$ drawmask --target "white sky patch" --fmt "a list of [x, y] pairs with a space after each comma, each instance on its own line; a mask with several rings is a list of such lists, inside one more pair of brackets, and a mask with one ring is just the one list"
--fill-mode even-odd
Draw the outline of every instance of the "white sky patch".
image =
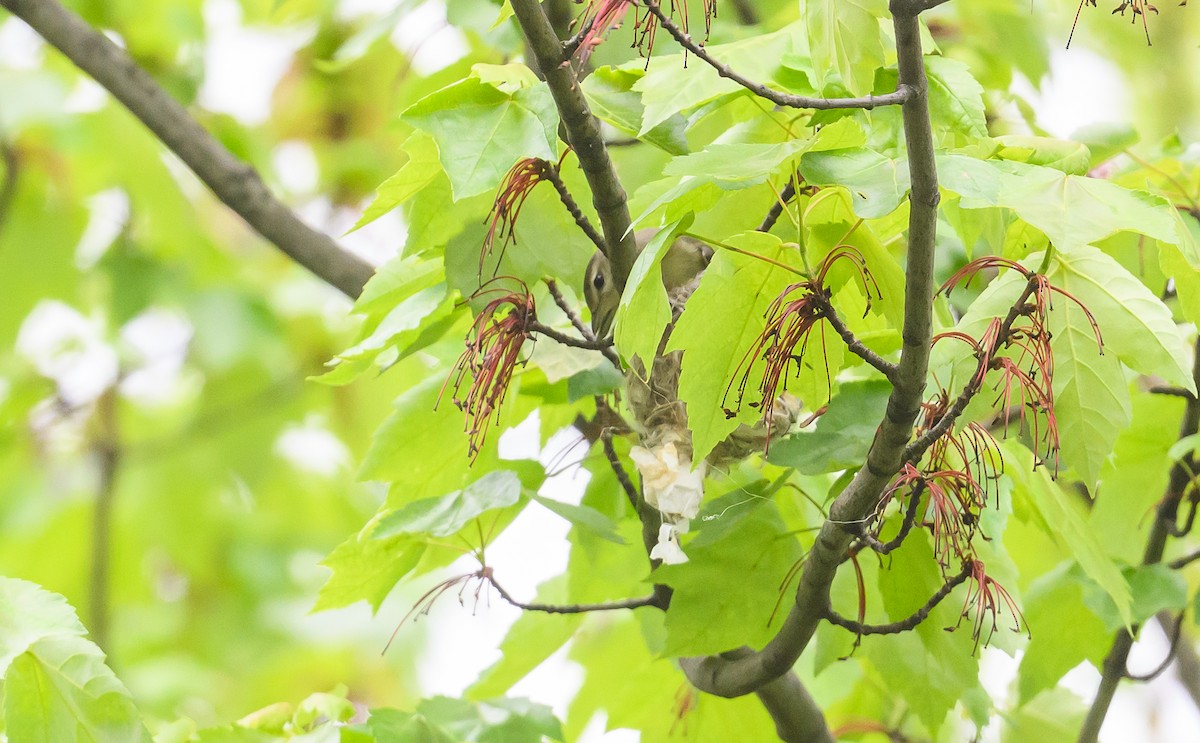
[[341, 0], [335, 10], [335, 17], [343, 21], [351, 21], [364, 16], [381, 15], [390, 11], [396, 4], [398, 0]]
[[43, 61], [44, 42], [29, 26], [15, 18], [11, 17], [0, 23], [0, 66], [22, 70], [33, 70], [42, 67]]
[[428, 74], [441, 69], [463, 57], [470, 50], [462, 32], [448, 23], [444, 2], [425, 2], [404, 16], [403, 21], [397, 24], [391, 36], [392, 43], [410, 58], [414, 70], [421, 74]]
[[1053, 136], [1065, 138], [1083, 126], [1101, 123], [1126, 122], [1130, 120], [1128, 95], [1121, 70], [1108, 60], [1093, 52], [1081, 47], [1068, 50], [1056, 49], [1051, 51], [1050, 72], [1037, 91], [1023, 76], [1015, 75], [1012, 89], [1030, 102], [1037, 114], [1037, 122]]
[[296, 51], [310, 39], [315, 31], [310, 27], [294, 27], [290, 29], [250, 29], [241, 25], [241, 9], [234, 0], [210, 0], [204, 7], [207, 41], [204, 54], [205, 78], [198, 97], [201, 105], [214, 112], [228, 113], [247, 125], [262, 124], [270, 114], [271, 95]]
[[100, 110], [108, 102], [109, 94], [101, 85], [88, 77], [80, 76], [64, 102], [63, 113], [72, 114], [81, 114], [90, 113]]
[[348, 234], [347, 233], [362, 215], [362, 209], [356, 208], [334, 207], [327, 198], [320, 197], [309, 200], [297, 209], [301, 218], [309, 224], [316, 226], [332, 237], [344, 248], [377, 267], [397, 255], [404, 244], [408, 233], [407, 225], [400, 210], [393, 210], [360, 229]]
[[98, 193], [88, 199], [89, 221], [75, 251], [76, 264], [82, 270], [89, 270], [102, 257], [122, 231], [129, 218], [130, 212], [130, 203], [127, 193], [118, 186]]
[[318, 186], [319, 167], [311, 146], [306, 142], [291, 140], [279, 144], [272, 152], [272, 165], [277, 177], [285, 189], [293, 193], [302, 194], [311, 194]]
[[331, 432], [315, 417], [310, 416], [303, 424], [287, 426], [277, 439], [275, 445], [275, 451], [297, 469], [306, 472], [327, 477], [335, 475], [347, 468], [351, 460], [351, 455], [346, 445]]

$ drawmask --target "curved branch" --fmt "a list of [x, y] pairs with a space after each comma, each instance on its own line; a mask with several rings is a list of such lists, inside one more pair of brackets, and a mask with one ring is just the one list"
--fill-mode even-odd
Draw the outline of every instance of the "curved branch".
[[494, 588], [503, 600], [513, 606], [526, 611], [532, 611], [555, 614], [578, 614], [602, 611], [609, 611], [625, 609], [634, 609], [649, 606], [666, 609], [659, 605], [660, 598], [656, 595], [639, 598], [587, 604], [554, 605], [550, 604], [520, 602], [513, 597], [503, 588], [490, 572], [484, 572], [480, 575]]
[[592, 191], [593, 204], [599, 217], [604, 234], [605, 252], [612, 266], [614, 283], [619, 291], [623, 289], [637, 254], [625, 192], [618, 178], [602, 137], [598, 120], [593, 116], [581, 88], [575, 71], [563, 53], [563, 46], [537, 0], [512, 0], [511, 5], [537, 66], [543, 72], [556, 104], [569, 143], [576, 153], [581, 167]]
[[833, 624], [860, 635], [873, 635], [896, 634], [912, 630], [927, 619], [932, 610], [958, 586], [967, 581], [971, 573], [970, 565], [964, 565], [961, 571], [945, 583], [921, 608], [905, 619], [883, 625], [870, 625], [847, 619], [832, 609], [828, 610], [826, 618]]
[[[904, 461], [916, 463], [934, 442], [949, 431], [970, 402], [982, 387], [983, 377], [979, 375], [972, 379], [938, 421], [919, 437], [905, 448]], [[1010, 308], [995, 338], [983, 357], [990, 360], [1007, 339], [1014, 323], [1021, 315], [1025, 304], [1036, 288], [1035, 277], [1031, 277], [1022, 293]]]
[[604, 253], [607, 249], [604, 237], [595, 228], [583, 213], [562, 178], [557, 165], [548, 162], [544, 172], [545, 179], [551, 182], [559, 196], [561, 202], [568, 211], [576, 223], [589, 239]]
[[812, 293], [815, 303], [820, 304], [822, 316], [839, 335], [849, 350], [878, 371], [887, 379], [894, 383], [897, 367], [863, 344], [843, 322], [828, 298], [819, 292]]
[[0, 0], [0, 6], [15, 14], [107, 90], [178, 156], [221, 201], [243, 218], [258, 233], [318, 277], [354, 299], [374, 272], [373, 266], [341, 248], [330, 237], [304, 224], [295, 213], [270, 193], [255, 170], [229, 152], [176, 102], [123, 50], [55, 0]]
[[[1194, 647], [1185, 632], [1176, 649], [1175, 656], [1175, 674], [1178, 681], [1191, 698], [1196, 707], [1200, 709], [1200, 660]], [[1169, 634], [1168, 628], [1174, 619], [1169, 610], [1161, 610], [1156, 615], [1156, 619], [1164, 634]]]
[[902, 79], [895, 92], [877, 96], [871, 95], [854, 98], [827, 98], [802, 96], [780, 92], [747, 78], [713, 57], [662, 10], [658, 0], [642, 0], [642, 5], [656, 18], [658, 25], [667, 31], [686, 50], [716, 70], [719, 75], [736, 83], [757, 95], [778, 105], [791, 108], [824, 110], [837, 109], [861, 109], [870, 110], [880, 106], [904, 104], [915, 94]]
[[528, 330], [545, 336], [563, 345], [585, 350], [604, 351], [612, 347], [611, 341], [581, 338], [576, 338], [563, 333], [538, 321], [531, 321], [526, 326]]
[[[1115, 636], [1110, 650], [1103, 663], [1101, 680], [1095, 697], [1085, 719], [1078, 738], [1079, 743], [1096, 743], [1102, 726], [1120, 681], [1127, 675], [1128, 656], [1140, 627], [1134, 626], [1131, 631], [1120, 630]], [[1180, 502], [1191, 481], [1191, 476], [1184, 461], [1179, 461], [1171, 468], [1166, 492], [1156, 508], [1155, 517], [1143, 556], [1143, 566], [1161, 562], [1165, 547], [1175, 523]], [[1194, 398], [1188, 400], [1179, 433], [1180, 439], [1197, 433], [1200, 428], [1200, 402]], [[1193, 379], [1200, 381], [1200, 338], [1194, 349]]]
[[928, 86], [924, 68], [917, 13], [899, 0], [894, 0], [892, 7], [897, 46], [900, 84], [908, 91], [902, 110], [911, 184], [902, 354], [885, 414], [863, 466], [831, 506], [831, 517], [823, 524], [805, 562], [793, 604], [779, 631], [760, 652], [751, 652], [734, 659], [718, 656], [683, 659], [680, 663], [695, 686], [713, 694], [730, 697], [746, 694], [788, 671], [806, 647], [818, 625], [829, 611], [831, 583], [853, 538], [854, 528], [870, 516], [891, 476], [898, 470], [920, 406], [925, 385], [932, 334], [933, 267], [937, 206], [940, 200], [927, 96]]

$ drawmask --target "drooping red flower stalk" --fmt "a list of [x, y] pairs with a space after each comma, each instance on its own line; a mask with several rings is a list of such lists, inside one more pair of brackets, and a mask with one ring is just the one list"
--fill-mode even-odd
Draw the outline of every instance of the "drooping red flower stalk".
[[[789, 369], [793, 369], [793, 375], [798, 377], [812, 330], [825, 315], [832, 294], [825, 285], [830, 269], [839, 261], [849, 262], [858, 275], [870, 306], [872, 290], [878, 298], [879, 289], [862, 256], [854, 247], [838, 246], [823, 259], [812, 278], [788, 285], [767, 307], [765, 327], [740, 361], [722, 399], [722, 406], [727, 416], [733, 418], [741, 407], [753, 368], [761, 360], [766, 365], [758, 390], [760, 400], [749, 405], [761, 408], [767, 427], [767, 441], [769, 445], [775, 403], [780, 393], [785, 391]], [[736, 386], [736, 394], [732, 408], [727, 405]], [[830, 372], [826, 364], [827, 383], [832, 384]], [[821, 344], [824, 352], [825, 338], [822, 325]]]
[[577, 21], [581, 28], [588, 28], [576, 51], [576, 57], [581, 64], [586, 64], [592, 53], [605, 39], [610, 31], [620, 27], [629, 9], [635, 5], [634, 0], [591, 0]]
[[[534, 300], [525, 284], [513, 278], [520, 286], [520, 291], [516, 292], [499, 289], [481, 289], [476, 296], [492, 293], [501, 293], [479, 312], [466, 338], [466, 348], [443, 386], [443, 394], [452, 377], [455, 405], [466, 414], [466, 430], [469, 440], [469, 454], [472, 460], [477, 456], [492, 420], [498, 417], [503, 400], [514, 371], [520, 360], [521, 347], [531, 336], [530, 325], [537, 319]], [[460, 390], [469, 373], [471, 381], [465, 396], [460, 396]]]
[[[1013, 619], [1013, 632], [1020, 632], [1024, 626], [1027, 636], [1029, 632], [1028, 625], [1010, 593], [996, 580], [987, 575], [984, 563], [977, 559], [972, 559], [967, 562], [970, 569], [968, 588], [958, 623], [946, 630], [955, 631], [966, 617], [973, 616], [972, 638], [975, 644], [973, 650], [978, 650], [981, 639], [985, 648], [998, 627], [998, 616], [1006, 610]], [[990, 617], [990, 627], [986, 625]]]
[[940, 289], [948, 296], [958, 285], [967, 285], [979, 271], [988, 268], [1005, 268], [1018, 271], [1029, 283], [1007, 326], [995, 318], [978, 341], [958, 331], [943, 334], [938, 338], [955, 338], [972, 346], [979, 365], [970, 385], [976, 390], [982, 385], [985, 375], [993, 371], [1000, 372], [994, 386], [1005, 423], [1005, 432], [1014, 413], [1023, 430], [1030, 431], [1039, 463], [1053, 462], [1057, 475], [1059, 443], [1057, 420], [1055, 415], [1053, 385], [1054, 362], [1050, 331], [1047, 325], [1055, 294], [1065, 297], [1081, 308], [1092, 330], [1101, 353], [1103, 353], [1103, 338], [1094, 316], [1080, 300], [1064, 289], [1052, 285], [1047, 277], [1008, 259], [997, 256], [986, 256], [970, 262], [951, 277]]
[[[985, 427], [975, 422], [971, 422], [959, 430], [950, 428], [930, 445], [926, 458], [928, 470], [961, 470], [968, 474], [983, 496], [980, 508], [986, 505], [987, 496], [998, 484], [999, 477], [1003, 472], [1003, 458], [997, 441]], [[922, 436], [942, 422], [950, 408], [949, 393], [941, 388], [933, 398], [921, 404], [921, 412], [916, 428], [917, 437]], [[966, 336], [968, 342], [973, 345], [974, 341]]]
[[515, 226], [520, 214], [521, 208], [532, 191], [545, 178], [547, 170], [556, 166], [539, 158], [523, 158], [512, 167], [501, 182], [497, 195], [486, 219], [489, 223], [489, 228], [484, 238], [479, 260], [479, 274], [482, 276], [486, 259], [495, 249], [497, 240], [500, 240], [500, 259], [509, 245], [515, 242]]

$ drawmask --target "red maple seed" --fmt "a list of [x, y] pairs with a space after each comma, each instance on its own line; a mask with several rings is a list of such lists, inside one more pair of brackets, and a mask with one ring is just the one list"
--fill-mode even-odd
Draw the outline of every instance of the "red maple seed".
[[[492, 419], [498, 418], [502, 403], [514, 371], [520, 360], [520, 350], [531, 335], [529, 326], [537, 318], [534, 300], [525, 283], [511, 278], [520, 285], [521, 291], [515, 292], [498, 289], [480, 289], [475, 296], [501, 292], [500, 296], [492, 300], [479, 312], [465, 341], [466, 347], [443, 386], [442, 393], [453, 378], [454, 404], [466, 414], [466, 429], [469, 439], [469, 452], [472, 462], [478, 455]], [[471, 379], [466, 396], [459, 397], [459, 392], [469, 372]], [[493, 279], [489, 284], [501, 279]]]
[[578, 47], [576, 54], [580, 64], [586, 64], [592, 53], [604, 40], [610, 31], [620, 27], [629, 9], [635, 5], [634, 0], [590, 0], [584, 11], [577, 20], [581, 28], [586, 28], [590, 25]]
[[[767, 307], [765, 327], [740, 361], [722, 398], [722, 407], [728, 417], [733, 418], [741, 408], [752, 370], [759, 360], [766, 364], [758, 389], [759, 401], [750, 405], [760, 408], [767, 426], [767, 445], [769, 445], [775, 403], [779, 395], [786, 390], [786, 380], [790, 369], [798, 376], [812, 331], [824, 316], [831, 292], [825, 286], [830, 269], [840, 261], [849, 262], [862, 282], [869, 309], [873, 291], [876, 298], [881, 295], [861, 253], [851, 246], [838, 246], [823, 259], [812, 278], [788, 285]], [[726, 405], [736, 386], [736, 395], [732, 409]], [[826, 363], [827, 384], [832, 385], [832, 376]], [[825, 339], [822, 326], [821, 344], [824, 351]]]
[[[985, 648], [998, 627], [998, 617], [1006, 609], [1014, 621], [1013, 632], [1021, 632], [1025, 627], [1025, 633], [1029, 635], [1028, 625], [1010, 593], [997, 581], [986, 574], [986, 567], [983, 562], [977, 559], [971, 559], [968, 563], [970, 570], [968, 589], [958, 623], [952, 627], [948, 627], [946, 631], [955, 631], [961, 624], [963, 619], [973, 615], [972, 638], [975, 644], [973, 650], [978, 650], [981, 639]], [[990, 628], [986, 625], [990, 616]]]
[[486, 259], [494, 252], [497, 238], [500, 242], [500, 246], [497, 267], [509, 245], [515, 243], [515, 226], [520, 214], [521, 208], [532, 191], [545, 177], [548, 169], [554, 167], [550, 162], [537, 158], [522, 158], [510, 169], [501, 182], [496, 198], [485, 221], [489, 222], [489, 228], [483, 242], [479, 260], [479, 275], [482, 276]]
[[1018, 271], [1028, 282], [1024, 302], [1011, 326], [1005, 332], [999, 319], [994, 319], [978, 341], [959, 331], [944, 333], [934, 339], [953, 338], [972, 346], [979, 364], [970, 384], [978, 390], [989, 371], [1000, 371], [994, 387], [998, 393], [996, 400], [1004, 417], [1005, 433], [1013, 416], [1019, 420], [1021, 429], [1030, 432], [1039, 464], [1052, 461], [1057, 475], [1059, 442], [1057, 419], [1055, 415], [1053, 385], [1054, 362], [1051, 341], [1052, 335], [1047, 325], [1055, 294], [1065, 297], [1081, 308], [1092, 330], [1101, 353], [1103, 353], [1103, 338], [1094, 315], [1079, 299], [1066, 290], [1051, 284], [1047, 277], [1011, 260], [997, 256], [984, 256], [967, 264], [947, 280], [940, 290], [948, 296], [959, 285], [967, 286], [979, 271], [990, 268], [1004, 268]]

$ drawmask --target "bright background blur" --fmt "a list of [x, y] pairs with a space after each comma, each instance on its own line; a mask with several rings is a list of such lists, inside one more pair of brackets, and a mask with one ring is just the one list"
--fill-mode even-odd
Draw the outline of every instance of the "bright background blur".
[[[327, 572], [318, 562], [373, 514], [383, 490], [354, 482], [354, 468], [399, 386], [386, 376], [337, 389], [304, 381], [351, 340], [350, 302], [275, 255], [217, 203], [95, 84], [81, 77], [20, 22], [0, 16], [0, 144], [20, 152], [15, 194], [0, 220], [0, 339], [0, 574], [28, 578], [68, 597], [89, 625], [91, 517], [98, 486], [99, 446], [112, 434], [121, 448], [115, 503], [110, 630], [102, 645], [146, 712], [165, 721], [184, 714], [204, 725], [226, 723], [264, 705], [347, 683], [356, 701], [405, 707], [423, 695], [458, 695], [498, 658], [498, 644], [519, 612], [495, 598], [446, 595], [428, 615], [403, 625], [386, 656], [382, 647], [433, 576], [393, 592], [375, 617], [366, 606], [309, 614]], [[255, 164], [303, 217], [377, 265], [403, 246], [406, 226], [396, 212], [344, 237], [379, 184], [401, 163], [393, 122], [402, 106], [458, 76], [453, 67], [495, 20], [473, 17], [481, 3], [404, 0], [346, 0], [314, 13], [315, 3], [220, 0], [72, 3], [126, 46], [229, 147]], [[1199, 136], [1196, 21], [1151, 22], [1156, 46], [1102, 12], [1084, 13], [1071, 50], [1062, 49], [1075, 7], [1060, 0], [1037, 0], [1034, 17], [1050, 38], [1049, 74], [1035, 81], [1017, 73], [1010, 90], [1030, 103], [1043, 130], [1059, 137], [1095, 123], [1135, 123], [1155, 136]], [[1106, 741], [1194, 741], [1200, 715], [1169, 673], [1149, 684], [1123, 686], [1102, 737]], [[532, 506], [487, 550], [498, 575], [516, 596], [526, 597], [565, 566], [567, 523]], [[524, 423], [503, 436], [507, 457], [539, 457], [558, 473], [544, 487], [559, 500], [578, 500], [588, 475], [568, 465], [581, 454], [568, 430], [539, 453]], [[562, 650], [512, 690], [563, 711], [583, 678]], [[986, 686], [995, 697], [1005, 697], [1017, 665], [1003, 653], [985, 650]], [[1150, 669], [1168, 650], [1156, 626], [1136, 645], [1130, 666]], [[1067, 686], [1086, 699], [1100, 676], [1088, 665], [1069, 674]], [[598, 718], [587, 736], [593, 740], [637, 740], [628, 730], [605, 734]], [[104, 419], [104, 401], [116, 399], [118, 428], [113, 435]], [[971, 58], [971, 39], [958, 37], [959, 52]], [[473, 569], [466, 557], [445, 575]]]

